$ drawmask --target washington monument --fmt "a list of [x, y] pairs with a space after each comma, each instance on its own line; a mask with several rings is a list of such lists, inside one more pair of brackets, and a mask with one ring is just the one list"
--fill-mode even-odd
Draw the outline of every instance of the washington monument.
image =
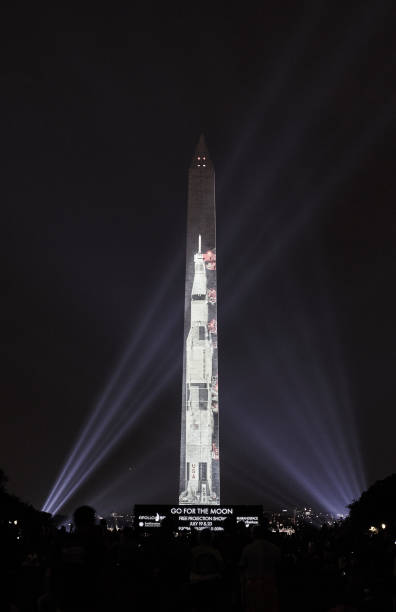
[[215, 198], [215, 177], [214, 170], [203, 135], [201, 135], [189, 169], [188, 183], [187, 237], [186, 260], [184, 342], [182, 405], [180, 478], [179, 503], [188, 505], [203, 504], [220, 505], [219, 432], [218, 364], [217, 323], [216, 231]]

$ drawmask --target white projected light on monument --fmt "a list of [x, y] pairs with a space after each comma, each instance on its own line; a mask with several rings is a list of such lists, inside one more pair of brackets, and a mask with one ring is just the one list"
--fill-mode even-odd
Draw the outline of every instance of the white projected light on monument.
[[209, 157], [204, 138], [201, 135], [189, 172], [187, 230], [184, 345], [181, 448], [179, 504], [220, 504], [220, 493], [218, 410], [217, 303], [216, 260], [215, 193], [214, 169]]

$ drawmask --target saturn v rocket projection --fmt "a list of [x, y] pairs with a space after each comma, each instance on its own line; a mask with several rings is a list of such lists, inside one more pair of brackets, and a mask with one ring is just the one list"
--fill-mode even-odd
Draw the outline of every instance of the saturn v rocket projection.
[[180, 482], [179, 503], [187, 505], [204, 504], [218, 505], [220, 500], [219, 437], [217, 313], [216, 249], [215, 186], [214, 170], [203, 135], [201, 135], [189, 170], [188, 193], [186, 267], [184, 345], [182, 407]]

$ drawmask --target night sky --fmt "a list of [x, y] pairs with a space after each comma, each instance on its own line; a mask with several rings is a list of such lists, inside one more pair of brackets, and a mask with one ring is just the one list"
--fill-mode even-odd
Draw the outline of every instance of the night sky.
[[82, 473], [100, 458], [61, 509], [68, 512], [81, 503], [91, 503], [101, 512], [130, 508], [134, 503], [176, 503], [178, 492], [182, 364], [187, 171], [200, 133], [204, 131], [216, 172], [221, 483], [223, 503], [309, 504], [339, 512], [367, 486], [395, 471], [396, 387], [396, 262], [395, 81], [396, 55], [394, 2], [281, 2], [272, 0], [255, 9], [241, 4], [172, 6], [101, 10], [77, 15], [56, 7], [43, 12], [3, 14], [1, 68], [2, 260], [3, 264], [0, 465], [8, 475], [10, 491], [41, 508], [80, 434], [124, 355], [122, 370], [102, 408], [109, 422], [81, 464]]

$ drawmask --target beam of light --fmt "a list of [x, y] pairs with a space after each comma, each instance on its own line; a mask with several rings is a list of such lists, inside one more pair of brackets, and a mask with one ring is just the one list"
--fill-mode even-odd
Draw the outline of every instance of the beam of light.
[[[300, 93], [300, 100], [294, 99], [282, 130], [278, 131], [273, 147], [269, 151], [269, 158], [263, 167], [263, 160], [259, 160], [256, 172], [251, 170], [250, 175], [256, 174], [258, 184], [251, 196], [243, 201], [243, 206], [238, 207], [234, 212], [228, 226], [223, 228], [225, 249], [230, 248], [235, 244], [237, 234], [241, 225], [247, 222], [252, 211], [260, 202], [262, 206], [270, 199], [269, 188], [282, 179], [285, 171], [292, 159], [297, 153], [316, 118], [319, 123], [325, 102], [330, 98], [332, 93], [336, 90], [346, 71], [354, 65], [367, 45], [370, 38], [376, 34], [376, 24], [381, 24], [385, 16], [380, 5], [376, 6], [366, 7], [366, 11], [359, 11], [352, 25], [354, 30], [347, 32], [344, 38], [327, 58], [322, 58], [319, 75], [316, 82], [309, 85], [309, 95], [303, 89]], [[262, 139], [259, 126], [265, 119], [259, 111], [255, 133]], [[271, 147], [267, 140], [267, 147]]]
[[295, 483], [294, 488], [303, 492], [304, 496], [315, 500], [319, 507], [324, 508], [332, 514], [344, 513], [346, 505], [352, 501], [350, 498], [346, 497], [340, 492], [336, 493], [332, 489], [328, 487], [328, 481], [320, 479], [320, 471], [318, 471], [318, 479], [312, 478], [312, 474], [308, 474], [304, 469], [304, 467], [293, 461], [286, 449], [279, 448], [278, 444], [272, 444], [268, 437], [256, 427], [252, 429], [248, 427], [246, 433], [249, 437], [250, 442], [256, 446], [258, 454], [264, 454], [275, 468], [277, 472], [289, 481]]
[[[292, 297], [292, 310], [285, 327], [284, 317], [265, 320], [265, 331], [259, 336], [249, 338], [246, 349], [253, 353], [249, 363], [257, 365], [242, 375], [248, 395], [251, 383], [259, 379], [262, 383], [261, 406], [257, 404], [257, 397], [251, 396], [223, 398], [223, 402], [230, 407], [227, 418], [235, 422], [232, 427], [241, 429], [237, 409], [233, 410], [232, 405], [245, 405], [250, 407], [244, 410], [246, 437], [248, 441], [261, 430], [262, 441], [257, 443], [258, 452], [255, 461], [256, 476], [265, 463], [273, 472], [283, 474], [284, 478], [296, 483], [303, 491], [311, 488], [311, 496], [326, 509], [340, 511], [366, 488], [361, 459], [356, 441], [356, 428], [352, 419], [348, 393], [345, 384], [338, 385], [340, 370], [345, 383], [345, 374], [343, 370], [335, 318], [328, 316], [331, 302], [320, 301], [323, 307], [312, 317], [301, 297], [297, 300], [299, 285], [292, 274], [293, 282], [286, 285], [285, 295]], [[267, 473], [261, 482], [255, 477], [257, 487], [262, 490], [264, 481], [266, 493], [273, 499], [277, 496], [269, 484], [269, 477]], [[322, 326], [317, 331], [312, 326], [314, 320]], [[323, 313], [326, 317], [323, 330]], [[332, 375], [335, 368], [337, 376]]]
[[97, 421], [102, 418], [102, 414], [106, 409], [109, 398], [111, 394], [115, 389], [120, 380], [125, 373], [127, 367], [132, 357], [136, 352], [140, 344], [145, 337], [153, 321], [157, 318], [162, 305], [166, 298], [173, 280], [176, 278], [178, 271], [177, 266], [174, 266], [169, 274], [164, 274], [156, 295], [156, 299], [151, 302], [148, 307], [139, 323], [136, 327], [131, 341], [124, 351], [122, 356], [99, 399], [82, 430], [66, 462], [58, 475], [49, 495], [43, 506], [43, 511], [47, 511], [55, 499], [64, 483], [67, 474], [71, 469], [75, 460], [79, 458], [79, 454], [84, 447], [85, 449]]
[[[356, 466], [348, 452], [350, 440], [355, 432], [348, 432], [348, 438], [336, 433], [344, 431], [342, 425], [337, 419], [337, 411], [328, 382], [324, 383], [322, 375], [317, 378], [315, 368], [316, 354], [313, 350], [310, 359], [306, 362], [310, 347], [303, 353], [298, 352], [306, 365], [301, 369], [296, 358], [274, 348], [279, 347], [281, 335], [275, 331], [276, 340], [270, 338], [268, 357], [264, 359], [262, 342], [255, 346], [253, 341], [249, 340], [249, 346], [256, 357], [251, 361], [257, 364], [258, 371], [253, 373], [254, 378], [260, 376], [263, 386], [268, 379], [276, 390], [276, 397], [271, 397], [271, 387], [264, 395], [262, 417], [258, 420], [253, 400], [246, 403], [255, 411], [255, 417], [245, 410], [242, 425], [237, 411], [230, 410], [228, 418], [236, 421], [233, 428], [243, 429], [249, 443], [255, 440], [257, 448], [256, 465], [258, 471], [262, 465], [272, 466], [274, 472], [283, 474], [284, 478], [296, 483], [300, 489], [311, 495], [321, 506], [332, 512], [344, 510], [345, 506], [361, 494], [362, 488], [356, 476]], [[225, 403], [239, 403], [237, 397]], [[249, 390], [249, 377], [244, 384]], [[270, 490], [268, 478], [263, 480]], [[273, 499], [275, 491], [268, 490]], [[263, 365], [266, 371], [260, 371]], [[272, 410], [267, 409], [271, 403]]]
[[343, 513], [347, 504], [351, 502], [351, 498], [340, 496], [334, 496], [333, 492], [327, 488], [327, 482], [319, 483], [306, 474], [303, 468], [291, 460], [286, 453], [282, 453], [280, 449], [272, 447], [267, 450], [283, 470], [286, 473], [295, 481], [300, 489], [304, 490], [306, 494], [314, 498], [319, 505], [325, 508], [333, 514]]
[[[316, 504], [316, 508], [324, 509], [332, 514], [345, 514], [345, 507], [351, 498], [340, 495], [326, 489], [326, 481], [317, 483], [302, 470], [298, 470], [298, 465], [294, 465], [293, 461], [288, 459], [287, 451], [283, 454], [281, 449], [274, 444], [275, 454], [271, 445], [263, 447], [259, 431], [256, 426], [255, 432], [250, 439], [257, 450], [257, 456], [267, 459], [261, 461], [254, 472], [242, 467], [242, 461], [232, 463], [232, 474], [240, 473], [240, 479], [253, 494], [252, 503], [257, 503], [257, 499], [261, 500], [263, 495], [268, 499], [269, 497], [274, 505], [302, 505], [302, 501]], [[279, 482], [286, 479], [289, 484], [294, 483], [292, 489], [295, 493], [289, 493], [286, 497], [283, 493]], [[269, 465], [272, 472], [269, 472]]]
[[[240, 301], [245, 300], [249, 289], [256, 287], [260, 280], [263, 269], [268, 268], [270, 264], [291, 241], [298, 233], [303, 228], [311, 221], [312, 217], [336, 191], [349, 174], [355, 170], [359, 163], [370, 150], [375, 140], [382, 136], [385, 129], [392, 120], [394, 107], [393, 103], [389, 103], [377, 116], [366, 130], [363, 130], [361, 135], [350, 149], [345, 152], [338, 165], [329, 174], [318, 190], [313, 189], [308, 199], [305, 194], [306, 202], [296, 215], [275, 238], [272, 242], [271, 247], [266, 257], [264, 256], [257, 262], [244, 269], [240, 276], [241, 280], [238, 286], [238, 291], [233, 291], [233, 297], [225, 305], [225, 310], [235, 309]], [[232, 278], [238, 273], [238, 269], [232, 269]], [[244, 255], [244, 261], [249, 258], [248, 250]], [[258, 246], [252, 243], [251, 251]], [[257, 242], [261, 242], [262, 238], [258, 235]], [[231, 283], [231, 275], [228, 275], [228, 282]], [[224, 283], [227, 284], [227, 276]]]
[[100, 439], [108, 430], [112, 422], [117, 418], [117, 414], [123, 403], [137, 385], [150, 371], [150, 366], [159, 348], [168, 342], [177, 325], [177, 319], [169, 319], [164, 322], [162, 330], [156, 340], [156, 344], [147, 345], [144, 352], [140, 353], [138, 364], [131, 372], [131, 376], [125, 385], [116, 392], [116, 397], [112, 399], [109, 393], [101, 403], [100, 410], [95, 410], [95, 417], [89, 420], [90, 428], [85, 427], [77, 444], [77, 453], [75, 448], [72, 453], [73, 460], [67, 462], [67, 468], [62, 470], [62, 479], [59, 483], [56, 491], [52, 492], [44, 507], [46, 512], [52, 507], [62, 495], [65, 489], [73, 479], [78, 469], [84, 469], [84, 465], [92, 449], [96, 448]]
[[[325, 376], [326, 367], [319, 368], [318, 352], [312, 345], [307, 337], [308, 322], [304, 325], [299, 315], [297, 326], [300, 332], [300, 336], [305, 337], [305, 348], [299, 337], [298, 342], [301, 352], [303, 348], [309, 362], [309, 386], [304, 371], [300, 372], [295, 359], [289, 359], [285, 350], [281, 351], [282, 343], [274, 341], [275, 348], [272, 356], [278, 357], [279, 369], [287, 373], [283, 377], [283, 386], [279, 383], [279, 392], [283, 405], [287, 406], [296, 403], [298, 418], [294, 426], [300, 429], [302, 435], [306, 432], [312, 432], [308, 442], [311, 446], [315, 440], [315, 451], [320, 450], [318, 461], [322, 462], [325, 456], [326, 462], [325, 469], [330, 469], [332, 475], [330, 479], [335, 479], [339, 486], [343, 484], [344, 490], [353, 485], [355, 491], [361, 490], [362, 483], [358, 484], [357, 469], [353, 464], [345, 438], [345, 423], [343, 417], [343, 427], [337, 417], [338, 403], [334, 395], [333, 388]], [[348, 441], [354, 438], [355, 431], [348, 431]], [[287, 394], [284, 382], [288, 383], [287, 387], [291, 389], [291, 393]], [[272, 376], [276, 375], [275, 371]]]
[[[296, 378], [292, 380], [289, 376], [284, 378], [283, 382], [279, 381], [280, 387], [280, 401], [286, 406], [293, 406], [296, 417], [292, 420], [295, 439], [301, 440], [306, 456], [310, 457], [325, 475], [329, 486], [335, 489], [342, 489], [343, 493], [348, 491], [350, 483], [346, 475], [335, 457], [335, 450], [341, 446], [336, 447], [333, 439], [329, 438], [329, 433], [324, 431], [325, 422], [322, 402], [317, 403], [317, 410], [309, 411], [308, 401], [303, 394], [297, 391]], [[271, 434], [277, 433], [278, 440], [284, 438], [284, 421], [276, 426], [270, 425]], [[286, 393], [285, 388], [286, 381], [290, 389], [290, 393]]]
[[[156, 295], [156, 299], [152, 301], [139, 324], [130, 344], [126, 349], [98, 402], [83, 428], [44, 505], [43, 510], [47, 511], [59, 497], [65, 484], [70, 478], [70, 474], [74, 472], [77, 465], [81, 463], [81, 455], [86, 453], [91, 447], [92, 435], [98, 427], [103, 430], [104, 420], [107, 424], [109, 418], [108, 409], [112, 394], [119, 392], [118, 388], [121, 384], [122, 378], [128, 376], [128, 387], [131, 388], [136, 382], [139, 374], [143, 375], [143, 362], [147, 366], [154, 355], [156, 346], [143, 344], [146, 335], [154, 321], [160, 321], [165, 301], [172, 299], [171, 295], [172, 281], [179, 271], [177, 266], [173, 266], [170, 273], [164, 274]], [[157, 342], [164, 341], [167, 333], [169, 334], [177, 323], [176, 317], [172, 321], [165, 319], [164, 324], [157, 337]], [[131, 364], [133, 359], [139, 364], [134, 373]]]
[[[169, 359], [172, 358], [174, 364], [177, 364], [177, 359], [173, 359], [172, 352], [159, 366], [154, 369], [143, 370], [139, 387], [137, 379], [135, 387], [129, 383], [127, 387], [121, 390], [114, 402], [108, 405], [108, 412], [112, 418], [106, 420], [106, 427], [101, 426], [99, 430], [92, 430], [92, 439], [87, 450], [74, 466], [67, 478], [67, 480], [63, 483], [61, 493], [53, 500], [52, 505], [57, 501], [73, 481], [85, 472], [86, 465], [91, 463], [96, 454], [111, 441], [119, 429], [125, 427], [125, 423], [132, 408], [141, 398], [146, 396], [149, 390], [158, 388], [161, 384], [164, 374], [169, 366]], [[151, 356], [155, 364], [155, 351]], [[129, 400], [129, 396], [133, 395], [133, 399]]]
[[[327, 292], [326, 296], [322, 295], [322, 312], [326, 316], [326, 320], [328, 327], [331, 331], [331, 338], [332, 342], [328, 342], [328, 346], [332, 349], [333, 353], [332, 363], [333, 362], [336, 375], [336, 385], [332, 388], [339, 393], [334, 395], [334, 401], [343, 409], [343, 416], [346, 420], [348, 431], [355, 433], [357, 430], [357, 425], [354, 411], [351, 402], [351, 395], [346, 374], [346, 370], [345, 359], [341, 351], [341, 342], [333, 310], [327, 307], [330, 302], [330, 298]], [[359, 447], [358, 440], [356, 435], [351, 435], [348, 437], [349, 447], [349, 452], [357, 469], [356, 473], [358, 477], [358, 487], [359, 491], [365, 490], [367, 486], [361, 451]], [[324, 271], [321, 269], [321, 279], [325, 276]], [[321, 372], [325, 371], [324, 365]]]
[[[279, 449], [271, 445], [266, 449], [268, 460], [281, 467], [305, 491], [311, 490], [311, 494], [324, 507], [332, 511], [345, 505], [358, 497], [365, 486], [361, 459], [351, 416], [353, 412], [348, 404], [348, 396], [342, 394], [342, 404], [336, 400], [333, 386], [325, 377], [319, 364], [313, 361], [312, 368], [320, 391], [317, 402], [318, 414], [311, 411], [311, 416], [304, 416], [298, 424], [294, 420], [295, 429], [301, 433], [302, 427], [306, 427], [313, 437], [317, 436], [318, 448], [323, 450], [323, 458], [318, 458], [318, 452], [308, 440], [307, 447], [317, 468], [317, 475], [304, 475], [304, 465], [298, 469], [291, 459], [290, 449], [284, 448], [284, 455], [279, 455]], [[260, 282], [263, 268], [268, 267], [271, 261], [300, 229], [306, 225], [320, 204], [334, 192], [349, 173], [353, 171], [376, 139], [382, 135], [391, 118], [392, 109], [388, 104], [353, 145], [343, 156], [322, 185], [312, 191], [304, 207], [280, 235], [268, 256], [257, 263], [244, 268], [243, 274], [238, 275], [241, 280], [236, 289], [233, 281], [232, 299], [223, 305], [225, 312], [235, 311], [240, 301], [246, 300], [250, 290]], [[342, 425], [337, 419], [337, 413], [341, 405], [348, 409], [347, 413], [348, 439], [341, 433]], [[297, 373], [294, 377], [294, 386], [299, 394], [304, 398], [304, 391], [298, 383]], [[248, 247], [243, 259], [251, 261]], [[321, 484], [317, 479], [320, 472], [325, 484]], [[264, 431], [262, 447], [269, 443], [265, 438]], [[323, 461], [328, 461], [329, 467], [323, 468]], [[239, 272], [233, 268], [233, 277]], [[290, 405], [297, 403], [291, 397]]]
[[[346, 440], [347, 428], [348, 424], [347, 420], [348, 414], [344, 408], [343, 414], [343, 421], [342, 428], [334, 409], [337, 404], [333, 391], [333, 387], [330, 384], [324, 373], [324, 368], [319, 366], [317, 358], [313, 360], [312, 368], [313, 378], [321, 387], [320, 396], [322, 400], [321, 407], [321, 415], [324, 415], [329, 424], [329, 428], [331, 432], [331, 444], [337, 451], [338, 457], [340, 461], [335, 469], [337, 470], [339, 479], [352, 483], [355, 492], [362, 491], [362, 474], [359, 474], [360, 470], [360, 461], [357, 466], [351, 455], [351, 444], [354, 444], [355, 436], [355, 431], [348, 427], [348, 446]], [[330, 440], [327, 438], [327, 446], [330, 446]], [[339, 469], [342, 462], [343, 470]], [[317, 425], [319, 420], [319, 415], [317, 415]]]
[[[150, 390], [156, 389], [159, 393], [167, 381], [170, 374], [169, 360], [170, 358], [174, 368], [179, 367], [174, 349], [166, 358], [152, 373], [151, 377], [146, 378], [144, 387], [137, 392], [134, 392], [132, 400], [125, 403], [123, 409], [115, 413], [113, 421], [111, 422], [101, 438], [97, 438], [96, 442], [90, 455], [82, 461], [79, 470], [73, 476], [73, 483], [80, 477], [85, 476], [87, 465], [92, 465], [98, 457], [102, 457], [103, 453], [103, 449], [110, 451], [113, 447], [128, 431], [131, 427], [137, 423], [137, 417], [142, 415], [133, 411], [133, 407], [138, 404], [149, 395]], [[64, 487], [63, 493], [67, 492], [67, 487]]]
[[148, 407], [154, 402], [171, 378], [173, 378], [179, 368], [179, 363], [174, 362], [168, 369], [156, 388], [146, 395], [144, 400], [139, 403], [135, 410], [124, 424], [124, 429], [119, 429], [107, 446], [98, 452], [95, 459], [87, 466], [82, 476], [71, 487], [66, 494], [63, 495], [61, 500], [58, 504], [51, 508], [51, 513], [56, 514], [61, 509], [68, 500], [82, 484], [86, 481], [89, 476], [97, 467], [106, 458], [117, 443], [123, 438], [130, 428]]
[[[326, 331], [323, 337], [323, 326], [321, 336], [321, 347], [318, 343], [306, 310], [301, 302], [298, 311], [298, 328], [307, 352], [314, 353], [315, 357], [312, 361], [312, 373], [311, 380], [323, 407], [323, 413], [332, 426], [332, 436], [338, 444], [340, 457], [351, 472], [348, 477], [353, 479], [357, 489], [361, 490], [365, 486], [364, 471], [362, 466], [361, 455], [357, 450], [356, 425], [353, 420], [353, 413], [348, 402], [349, 397], [345, 385], [345, 363], [340, 350], [341, 344], [335, 319], [331, 315], [332, 309], [328, 307], [331, 301], [328, 295], [325, 303], [322, 295], [320, 312], [326, 326]], [[330, 352], [332, 359], [331, 370], [324, 359], [323, 346], [326, 346], [326, 353]], [[337, 420], [337, 412], [342, 413], [343, 428]], [[346, 452], [346, 438], [348, 438], [348, 451]], [[325, 272], [321, 269], [321, 280]], [[351, 459], [355, 467], [352, 471]], [[334, 407], [338, 407], [336, 413]]]
[[[354, 432], [352, 427], [347, 441], [341, 434], [341, 425], [334, 414], [335, 401], [332, 387], [323, 375], [318, 364], [314, 364], [313, 369], [321, 391], [318, 397], [317, 408], [320, 414], [311, 411], [297, 423], [296, 419], [292, 420], [295, 429], [301, 433], [304, 426], [317, 443], [317, 448], [313, 448], [310, 440], [305, 440], [316, 469], [316, 474], [304, 474], [304, 465], [297, 469], [289, 449], [285, 447], [282, 455], [276, 446], [269, 443], [265, 436], [273, 432], [263, 432], [262, 448], [266, 448], [267, 458], [291, 478], [304, 490], [308, 492], [324, 507], [333, 512], [340, 509], [360, 495], [364, 480], [361, 468], [361, 460], [354, 461], [356, 445]], [[232, 280], [233, 291], [231, 300], [224, 304], [224, 311], [231, 307], [235, 313], [239, 301], [245, 300], [251, 289], [259, 283], [262, 269], [279, 253], [284, 245], [309, 221], [318, 207], [340, 184], [356, 166], [372, 145], [373, 141], [382, 134], [391, 117], [389, 106], [379, 114], [356, 142], [344, 155], [320, 187], [312, 190], [307, 203], [297, 218], [288, 223], [269, 256], [256, 264], [250, 265], [238, 276], [241, 280], [235, 292], [235, 284]], [[304, 391], [298, 383], [297, 373], [294, 377], [294, 384], [300, 396], [304, 397]], [[253, 261], [249, 256], [248, 246], [243, 261]], [[295, 400], [291, 396], [289, 405], [296, 405]], [[322, 474], [323, 483], [320, 483], [319, 474]], [[354, 449], [351, 457], [350, 446]], [[237, 272], [233, 269], [233, 279]], [[329, 467], [323, 465], [328, 460]], [[318, 456], [322, 449], [323, 457]]]
[[[150, 351], [139, 363], [139, 367], [135, 369], [133, 377], [124, 387], [120, 389], [113, 401], [107, 404], [107, 412], [103, 419], [96, 428], [93, 428], [89, 439], [64, 478], [56, 494], [52, 496], [51, 502], [46, 507], [49, 512], [63, 497], [73, 482], [82, 477], [86, 470], [87, 465], [92, 463], [94, 457], [105, 445], [111, 443], [119, 428], [125, 428], [128, 415], [132, 408], [141, 397], [147, 396], [149, 389], [161, 389], [163, 381], [167, 374], [166, 369], [169, 365], [169, 357], [155, 369], [149, 367], [150, 363], [155, 361], [155, 355], [161, 345], [167, 338], [165, 330], [156, 347], [151, 346]], [[165, 328], [171, 332], [174, 328], [174, 321], [169, 320]], [[132, 402], [124, 403], [133, 392]], [[145, 383], [138, 389], [139, 380]], [[173, 363], [177, 364], [177, 359], [173, 359]]]
[[[334, 448], [327, 455], [325, 448], [320, 447], [322, 441], [319, 437], [312, 439], [316, 434], [310, 429], [311, 439], [307, 432], [305, 436], [295, 426], [297, 420], [288, 422], [289, 436], [293, 436], [293, 446], [298, 439], [300, 450], [293, 451], [286, 436], [276, 432], [271, 424], [263, 422], [262, 430], [257, 426], [257, 418], [253, 427], [243, 424], [244, 433], [250, 444], [255, 443], [257, 449], [256, 454], [256, 466], [254, 475], [249, 469], [250, 479], [255, 481], [256, 491], [264, 491], [279, 502], [280, 494], [282, 488], [279, 484], [280, 479], [295, 484], [296, 495], [301, 498], [307, 494], [323, 507], [333, 512], [336, 507], [339, 513], [354, 497], [353, 491], [348, 487], [342, 487], [326, 462], [330, 461]], [[271, 466], [271, 471], [263, 476], [260, 481], [257, 473], [265, 467]], [[277, 477], [276, 485], [271, 485], [271, 473], [276, 473]], [[243, 478], [245, 482], [248, 472], [245, 468]], [[301, 452], [304, 459], [303, 464], [300, 459]]]
[[222, 192], [228, 183], [234, 180], [235, 172], [243, 159], [247, 157], [250, 144], [257, 137], [258, 129], [258, 116], [260, 125], [265, 123], [269, 110], [279, 102], [284, 90], [289, 84], [299, 60], [303, 60], [310, 35], [316, 31], [323, 16], [324, 1], [314, 1], [310, 7], [310, 12], [304, 10], [301, 23], [297, 24], [287, 47], [282, 47], [279, 51], [278, 60], [271, 73], [263, 84], [262, 91], [259, 95], [254, 107], [249, 114], [249, 120], [243, 128], [235, 146], [231, 147], [231, 151], [222, 175], [217, 183], [217, 194], [221, 196]]
[[[333, 386], [323, 376], [323, 368], [313, 361], [313, 369], [320, 382], [322, 390], [318, 404], [320, 415], [313, 413], [316, 431], [327, 451], [327, 457], [340, 478], [339, 484], [344, 490], [342, 497], [346, 504], [359, 496], [361, 492], [365, 488], [361, 457], [359, 452], [353, 425], [353, 412], [348, 402], [348, 395], [342, 393], [342, 404], [345, 408], [349, 431], [348, 440], [341, 435], [342, 427], [335, 416], [334, 409], [336, 403]], [[346, 177], [348, 173], [356, 167], [361, 158], [369, 149], [375, 139], [381, 136], [391, 117], [391, 107], [387, 106], [383, 111], [363, 133], [351, 150], [347, 150], [340, 162], [317, 192], [313, 191], [307, 203], [299, 217], [287, 225], [285, 230], [277, 238], [275, 246], [270, 254], [259, 263], [245, 267], [236, 291], [234, 282], [231, 300], [224, 304], [223, 310], [227, 313], [231, 309], [235, 312], [239, 302], [246, 299], [250, 290], [260, 282], [263, 268], [268, 267], [271, 261], [300, 229], [305, 226], [313, 214], [318, 208], [318, 204], [331, 194]], [[252, 261], [247, 251], [244, 255], [244, 260]], [[325, 433], [324, 427], [330, 428], [331, 436]], [[287, 462], [283, 457], [283, 467], [287, 468]], [[238, 270], [233, 269], [233, 275], [238, 274]], [[300, 386], [300, 394], [305, 392]], [[306, 430], [313, 432], [312, 426]], [[304, 426], [308, 426], [306, 417]], [[301, 429], [302, 421], [297, 428]], [[227, 289], [222, 291], [227, 294]], [[330, 491], [330, 483], [327, 479]]]

